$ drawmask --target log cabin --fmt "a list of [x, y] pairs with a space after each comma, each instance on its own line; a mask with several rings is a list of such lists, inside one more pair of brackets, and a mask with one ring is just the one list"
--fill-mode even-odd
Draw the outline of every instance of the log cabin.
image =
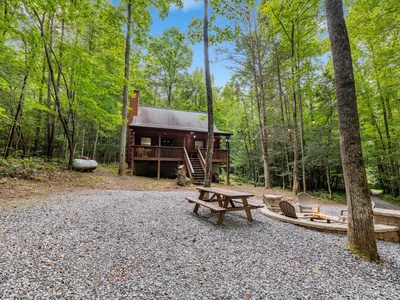
[[[139, 91], [135, 91], [135, 96], [130, 98], [130, 109], [128, 119], [127, 162], [132, 175], [162, 178], [176, 178], [178, 167], [182, 165], [186, 167], [188, 176], [194, 184], [204, 184], [205, 170], [205, 162], [208, 134], [208, 120], [207, 113], [176, 110], [144, 106], [139, 104], [140, 96]], [[212, 182], [219, 182], [221, 170], [225, 169], [226, 181], [229, 185], [229, 143], [231, 134], [220, 130], [214, 125], [214, 145], [212, 164]]]

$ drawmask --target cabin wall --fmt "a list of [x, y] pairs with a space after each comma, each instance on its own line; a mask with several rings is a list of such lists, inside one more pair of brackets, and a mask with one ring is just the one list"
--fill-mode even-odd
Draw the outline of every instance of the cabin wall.
[[184, 147], [184, 134], [180, 132], [168, 131], [161, 131], [141, 129], [140, 130], [136, 129], [134, 136], [134, 145], [141, 145], [142, 137], [146, 138], [150, 138], [151, 142], [151, 146], [159, 146], [180, 147]]
[[[196, 150], [195, 143], [196, 145], [196, 141], [202, 141], [204, 150], [206, 147], [208, 138], [206, 133], [187, 133], [178, 131], [168, 130], [140, 128], [130, 128], [128, 140], [130, 145], [141, 145], [141, 137], [146, 137], [150, 138], [151, 142], [151, 146], [159, 146], [180, 147], [184, 147], [188, 150]], [[216, 136], [214, 140], [214, 149], [223, 149], [220, 136]]]

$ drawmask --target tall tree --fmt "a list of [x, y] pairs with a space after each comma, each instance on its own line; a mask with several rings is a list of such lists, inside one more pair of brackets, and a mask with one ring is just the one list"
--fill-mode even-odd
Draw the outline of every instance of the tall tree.
[[184, 77], [178, 89], [179, 93], [179, 100], [175, 101], [174, 108], [183, 110], [196, 111], [206, 111], [207, 109], [206, 92], [204, 76], [204, 72], [203, 68], [197, 68], [191, 73], [187, 73]]
[[148, 54], [146, 60], [146, 68], [155, 85], [160, 86], [167, 97], [167, 106], [171, 108], [173, 95], [173, 90], [183, 79], [188, 68], [191, 66], [193, 58], [193, 51], [185, 40], [185, 35], [179, 31], [178, 27], [172, 27], [163, 31], [162, 35], [159, 37], [150, 37], [150, 42], [148, 48]]
[[[400, 195], [400, 156], [397, 150], [400, 145], [400, 138], [396, 133], [400, 128], [399, 110], [397, 109], [400, 92], [398, 88], [398, 79], [400, 75], [400, 66], [397, 55], [392, 54], [400, 51], [400, 32], [397, 25], [400, 21], [400, 6], [398, 1], [382, 1], [353, 0], [349, 2], [348, 16], [346, 20], [349, 30], [355, 64], [355, 71], [357, 90], [361, 91], [358, 95], [359, 108], [362, 113], [371, 117], [360, 120], [363, 128], [363, 146], [365, 161], [370, 164], [369, 173], [377, 179], [373, 184], [382, 189], [384, 193], [396, 197]], [[375, 17], [379, 14], [379, 20]]]
[[348, 230], [346, 246], [351, 251], [357, 255], [371, 261], [378, 261], [379, 257], [374, 232], [374, 228], [372, 214], [372, 209], [362, 152], [360, 132], [353, 67], [349, 39], [343, 13], [342, 1], [334, 0], [325, 0], [329, 36], [332, 50], [332, 55], [334, 67], [337, 104], [341, 144], [341, 153], [343, 170], [349, 214]]
[[212, 159], [213, 155], [214, 125], [213, 110], [213, 106], [212, 87], [210, 70], [209, 51], [209, 46], [208, 33], [209, 29], [208, 20], [208, 0], [204, 0], [204, 22], [203, 26], [204, 50], [205, 77], [206, 87], [207, 102], [208, 114], [208, 137], [207, 146], [206, 163], [205, 178], [204, 187], [210, 187], [211, 185]]
[[131, 41], [132, 19], [132, 0], [128, 0], [127, 7], [126, 37], [125, 49], [124, 72], [124, 78], [125, 80], [123, 89], [122, 114], [122, 123], [120, 135], [120, 145], [119, 162], [118, 175], [122, 177], [125, 173], [126, 157], [127, 127], [128, 104], [129, 98], [129, 91], [128, 84], [129, 86], [130, 65]]
[[[69, 169], [72, 169], [72, 166], [76, 139], [75, 114], [73, 110], [74, 94], [70, 86], [67, 82], [63, 67], [61, 60], [63, 53], [63, 48], [65, 29], [65, 20], [61, 18], [61, 27], [60, 48], [58, 54], [55, 52], [46, 35], [45, 25], [46, 17], [52, 13], [50, 12], [42, 12], [33, 8], [33, 13], [37, 20], [37, 25], [41, 35], [47, 64], [49, 71], [50, 80], [54, 93], [54, 97], [59, 119], [62, 125], [67, 142], [68, 151], [69, 155], [68, 164]], [[60, 83], [62, 77], [65, 84], [66, 97], [68, 100], [68, 104], [66, 108], [63, 108]]]
[[[299, 163], [302, 162], [302, 174], [304, 179], [306, 175], [305, 170], [304, 137], [302, 123], [303, 114], [302, 111], [302, 83], [305, 80], [301, 77], [305, 70], [305, 66], [310, 65], [313, 60], [320, 54], [318, 44], [315, 43], [320, 21], [320, 1], [316, 0], [272, 0], [265, 3], [263, 10], [264, 13], [271, 17], [269, 21], [270, 25], [275, 27], [276, 35], [288, 58], [287, 65], [288, 72], [287, 79], [287, 90], [291, 98], [291, 120], [288, 122], [293, 143], [293, 193], [297, 194], [300, 188], [300, 184]], [[301, 148], [301, 153], [298, 152]]]
[[145, 42], [146, 34], [149, 30], [151, 22], [151, 16], [150, 9], [153, 8], [158, 9], [159, 16], [163, 18], [168, 14], [170, 5], [174, 3], [178, 8], [182, 7], [182, 0], [167, 0], [152, 2], [154, 1], [143, 1], [139, 3], [135, 3], [131, 0], [126, 0], [126, 5], [127, 17], [125, 26], [126, 26], [125, 60], [124, 67], [124, 82], [122, 108], [122, 123], [120, 137], [120, 143], [119, 164], [118, 175], [123, 176], [125, 172], [126, 162], [126, 140], [127, 128], [128, 106], [129, 95], [130, 75], [130, 66], [131, 44], [132, 40], [135, 40], [137, 46], [143, 45]]
[[239, 15], [242, 19], [242, 38], [241, 45], [237, 45], [246, 51], [247, 61], [248, 68], [251, 74], [252, 89], [254, 89], [255, 103], [256, 103], [258, 120], [258, 130], [260, 138], [262, 153], [264, 176], [264, 188], [271, 188], [268, 148], [267, 102], [268, 74], [267, 70], [268, 66], [268, 62], [266, 60], [269, 51], [266, 40], [268, 39], [266, 29], [260, 21], [256, 7], [246, 6], [243, 4], [241, 13], [235, 14], [237, 18]]
[[[12, 145], [14, 153], [25, 155], [46, 155], [51, 158], [55, 155], [62, 159], [69, 156], [69, 163], [73, 155], [77, 140], [83, 130], [87, 133], [91, 132], [90, 127], [100, 125], [100, 137], [104, 134], [114, 134], [114, 129], [120, 120], [116, 114], [116, 102], [115, 91], [121, 87], [121, 64], [118, 58], [122, 56], [120, 52], [122, 32], [116, 7], [106, 0], [92, 1], [23, 1], [0, 1], [0, 10], [7, 23], [0, 21], [0, 58], [0, 106], [6, 104], [9, 123], [0, 125], [1, 147], [6, 146], [11, 131], [2, 129], [10, 127], [14, 137]], [[11, 120], [16, 118], [18, 125], [13, 130]], [[17, 96], [18, 92], [26, 90], [24, 97]], [[23, 80], [24, 74], [29, 74], [28, 82]], [[46, 57], [46, 47], [49, 55]], [[27, 85], [23, 88], [24, 81]], [[50, 64], [53, 74], [50, 72]]]

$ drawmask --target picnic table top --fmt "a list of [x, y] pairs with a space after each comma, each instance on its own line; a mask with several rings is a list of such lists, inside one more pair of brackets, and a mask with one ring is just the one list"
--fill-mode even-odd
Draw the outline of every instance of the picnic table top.
[[196, 188], [200, 191], [212, 193], [221, 195], [227, 197], [233, 198], [234, 197], [239, 197], [237, 198], [244, 197], [252, 197], [255, 195], [250, 193], [245, 192], [241, 192], [232, 190], [217, 188], [198, 187]]

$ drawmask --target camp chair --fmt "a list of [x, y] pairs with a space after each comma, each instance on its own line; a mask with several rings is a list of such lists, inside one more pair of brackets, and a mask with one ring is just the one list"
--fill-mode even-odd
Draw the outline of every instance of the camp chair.
[[138, 158], [139, 157], [144, 157], [145, 152], [143, 147], [138, 147], [136, 150]]
[[[278, 204], [277, 201], [273, 201], [270, 196], [263, 195], [263, 201], [266, 207], [273, 212], [274, 212], [278, 213], [282, 211], [281, 210], [279, 206], [279, 202]], [[280, 197], [276, 196], [277, 199], [278, 197], [280, 202]]]
[[[339, 219], [341, 221], [346, 221], [348, 218], [348, 209], [342, 209], [344, 210], [340, 210], [340, 214]], [[371, 201], [372, 205], [372, 209], [374, 209], [376, 204], [375, 205], [374, 201]]]
[[314, 212], [313, 211], [313, 204], [312, 197], [307, 193], [302, 192], [298, 194], [297, 197], [299, 204], [299, 209], [300, 213]]
[[283, 214], [288, 217], [295, 218], [310, 218], [301, 215], [301, 216], [296, 214], [296, 211], [294, 206], [290, 203], [284, 200], [282, 200], [279, 204], [279, 206]]

